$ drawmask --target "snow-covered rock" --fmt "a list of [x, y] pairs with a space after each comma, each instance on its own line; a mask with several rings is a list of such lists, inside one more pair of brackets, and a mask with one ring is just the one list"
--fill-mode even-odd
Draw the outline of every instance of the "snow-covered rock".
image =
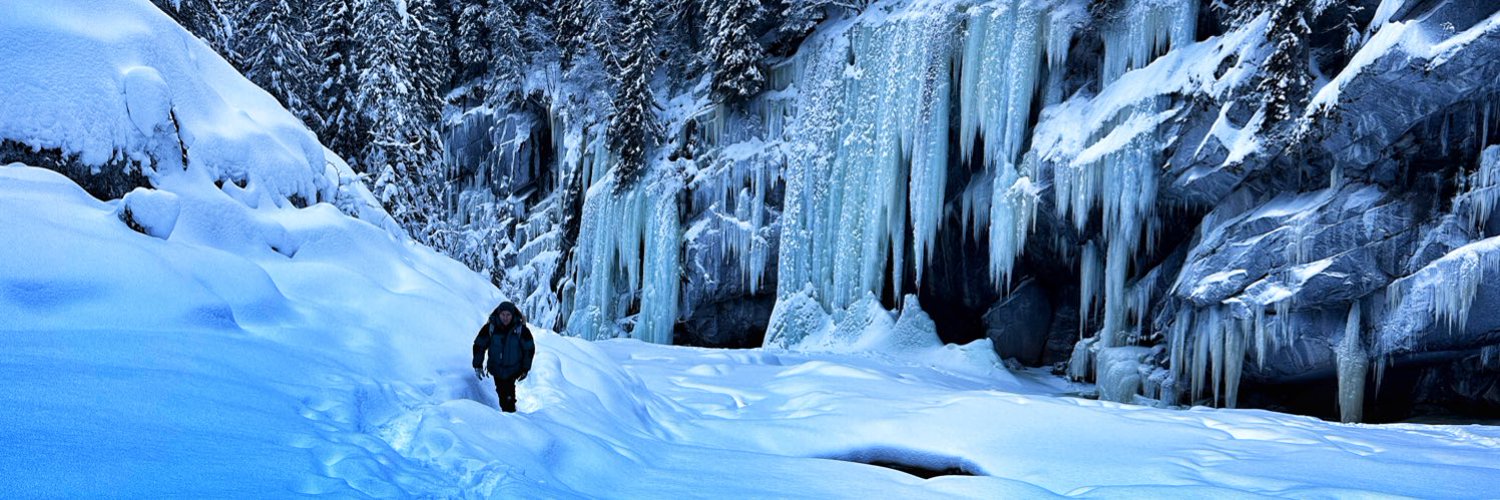
[[[100, 3], [83, 1], [42, 2], [28, 1], [9, 2], [0, 21], [0, 90], [0, 138], [11, 146], [0, 147], [1, 161], [22, 160], [62, 171], [100, 197], [118, 197], [136, 187], [162, 186], [174, 182], [218, 181], [247, 205], [303, 206], [321, 201], [338, 202], [340, 208], [378, 224], [383, 213], [366, 213], [358, 205], [378, 206], [346, 167], [319, 143], [318, 139], [273, 97], [252, 84], [205, 44], [145, 0]], [[103, 183], [89, 177], [102, 174]]]

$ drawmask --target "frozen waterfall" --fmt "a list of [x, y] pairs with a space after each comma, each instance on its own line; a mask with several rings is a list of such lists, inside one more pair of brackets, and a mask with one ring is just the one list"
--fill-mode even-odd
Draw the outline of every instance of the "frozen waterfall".
[[[1047, 64], [1062, 64], [1071, 30], [1052, 17], [1047, 3], [1003, 0], [960, 9], [916, 9], [876, 22], [850, 24], [844, 32], [823, 33], [805, 43], [792, 62], [799, 95], [787, 137], [813, 145], [789, 160], [779, 268], [781, 297], [810, 288], [820, 303], [834, 310], [844, 309], [866, 294], [901, 289], [909, 272], [917, 284], [932, 255], [938, 229], [948, 215], [946, 187], [950, 165], [983, 158], [979, 176], [990, 183], [982, 207], [966, 206], [966, 224], [988, 223], [991, 276], [1003, 288], [1031, 229], [1039, 193], [1032, 180], [1034, 168], [1022, 159], [1034, 100]], [[950, 127], [958, 127], [958, 151], [950, 151]]]

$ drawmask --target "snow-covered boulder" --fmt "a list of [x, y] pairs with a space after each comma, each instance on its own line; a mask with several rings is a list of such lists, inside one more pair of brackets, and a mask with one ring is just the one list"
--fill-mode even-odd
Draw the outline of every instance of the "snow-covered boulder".
[[7, 2], [0, 23], [0, 107], [0, 161], [21, 161], [60, 170], [101, 198], [116, 198], [136, 187], [160, 187], [179, 177], [186, 183], [211, 182], [243, 191], [236, 197], [250, 205], [303, 206], [322, 201], [346, 200], [339, 206], [357, 216], [367, 215], [354, 207], [373, 202], [354, 177], [297, 118], [283, 108], [275, 98], [247, 80], [205, 44], [146, 0], [99, 2], [79, 0], [48, 1], [22, 0]]

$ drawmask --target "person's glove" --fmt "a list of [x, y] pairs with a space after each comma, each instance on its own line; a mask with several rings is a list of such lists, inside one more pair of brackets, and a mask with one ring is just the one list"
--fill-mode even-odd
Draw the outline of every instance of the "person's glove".
[[523, 381], [527, 378], [528, 374], [529, 373], [522, 373], [517, 380], [519, 383], [519, 381]]
[[476, 378], [482, 379], [486, 378], [487, 374], [482, 367], [474, 367]]

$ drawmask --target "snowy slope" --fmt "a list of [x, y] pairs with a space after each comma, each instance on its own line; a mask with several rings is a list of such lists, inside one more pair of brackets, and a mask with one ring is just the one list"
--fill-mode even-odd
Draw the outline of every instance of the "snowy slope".
[[[351, 485], [315, 481], [319, 468], [339, 469], [338, 460], [317, 461], [354, 443], [371, 442], [360, 422], [324, 414], [329, 411], [381, 415], [398, 409], [405, 395], [463, 386], [441, 382], [468, 373], [466, 347], [494, 290], [456, 263], [345, 216], [326, 204], [304, 209], [250, 210], [217, 190], [137, 191], [123, 201], [101, 203], [55, 172], [13, 165], [0, 168], [0, 226], [7, 242], [0, 251], [0, 369], [1, 441], [9, 451], [0, 461], [0, 481], [25, 495], [211, 495], [348, 489]], [[118, 217], [118, 209], [144, 195], [175, 201], [180, 211], [168, 239], [133, 232]]]
[[[378, 416], [400, 406], [396, 381], [410, 393], [430, 394], [445, 375], [431, 367], [467, 368], [466, 346], [484, 313], [499, 300], [494, 289], [466, 268], [406, 239], [342, 161], [332, 156], [300, 122], [148, 2], [6, 1], [0, 12], [0, 139], [56, 152], [97, 170], [129, 163], [141, 164], [152, 188], [138, 187], [121, 199], [101, 202], [56, 172], [14, 164], [0, 167], [0, 276], [0, 405], [0, 442], [9, 450], [0, 462], [0, 482], [11, 496], [212, 496], [327, 491], [351, 493], [349, 483], [318, 481], [308, 471], [341, 469], [360, 461], [325, 458], [365, 439], [355, 420], [320, 417], [332, 407]], [[298, 210], [294, 198], [313, 205]]]

